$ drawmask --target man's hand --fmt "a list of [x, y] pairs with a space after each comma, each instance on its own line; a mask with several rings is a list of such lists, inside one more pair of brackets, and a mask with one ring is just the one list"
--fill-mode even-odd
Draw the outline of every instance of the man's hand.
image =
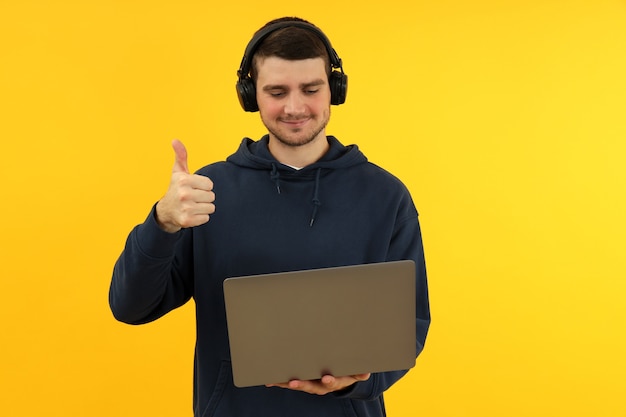
[[272, 384], [267, 385], [267, 387], [279, 387], [306, 392], [311, 394], [324, 395], [332, 392], [341, 390], [350, 386], [357, 382], [368, 380], [371, 374], [367, 373], [368, 374], [362, 374], [340, 377], [335, 377], [331, 375], [326, 375], [318, 380], [292, 380], [286, 383]]
[[190, 174], [187, 164], [187, 152], [185, 146], [179, 140], [175, 140], [171, 143], [175, 153], [175, 161], [168, 191], [162, 199], [156, 204], [156, 215], [159, 226], [164, 230], [171, 233], [177, 232], [182, 228], [198, 226], [208, 222], [210, 215], [215, 212], [215, 195], [213, 191], [213, 182], [205, 176]]

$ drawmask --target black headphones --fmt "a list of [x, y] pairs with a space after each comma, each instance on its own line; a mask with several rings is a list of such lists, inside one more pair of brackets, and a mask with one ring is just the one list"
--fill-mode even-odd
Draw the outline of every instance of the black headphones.
[[326, 36], [316, 27], [305, 22], [295, 21], [285, 21], [272, 24], [258, 32], [251, 40], [246, 48], [239, 70], [237, 71], [238, 79], [236, 86], [238, 97], [241, 105], [246, 112], [254, 112], [259, 110], [256, 98], [256, 93], [255, 82], [251, 78], [249, 74], [251, 68], [253, 55], [258, 47], [265, 38], [277, 30], [287, 27], [297, 27], [309, 30], [317, 35], [326, 47], [329, 56], [331, 67], [331, 72], [329, 78], [329, 83], [331, 94], [331, 104], [336, 105], [344, 103], [347, 95], [347, 75], [343, 73], [342, 62]]

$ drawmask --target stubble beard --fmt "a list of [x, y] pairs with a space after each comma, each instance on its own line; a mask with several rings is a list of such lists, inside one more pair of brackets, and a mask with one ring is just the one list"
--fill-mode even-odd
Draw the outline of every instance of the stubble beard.
[[[275, 138], [282, 144], [286, 146], [293, 147], [298, 147], [306, 145], [314, 141], [326, 127], [329, 121], [330, 115], [330, 109], [325, 118], [322, 122], [314, 131], [307, 135], [303, 137], [299, 138], [290, 138], [287, 134], [279, 132], [278, 129], [274, 129], [270, 127], [268, 123], [264, 123], [270, 134]], [[302, 129], [297, 129], [289, 133], [295, 136], [301, 133]]]

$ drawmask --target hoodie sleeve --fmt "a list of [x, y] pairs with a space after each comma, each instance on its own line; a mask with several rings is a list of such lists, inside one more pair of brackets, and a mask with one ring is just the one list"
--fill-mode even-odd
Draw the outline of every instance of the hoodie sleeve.
[[[415, 261], [416, 272], [416, 358], [421, 353], [424, 347], [431, 320], [424, 254], [420, 225], [417, 212], [407, 192], [404, 202], [401, 206], [397, 218], [395, 232], [390, 244], [387, 261], [409, 259]], [[363, 400], [372, 400], [378, 397], [409, 371], [407, 370], [373, 373], [367, 381], [357, 382], [345, 390], [335, 393], [338, 397]]]
[[168, 233], [159, 228], [155, 218], [155, 208], [154, 206], [145, 222], [135, 227], [128, 236], [125, 247], [114, 267], [109, 294], [109, 304], [115, 319], [130, 324], [140, 324], [152, 321], [183, 304], [191, 298], [192, 290], [191, 274], [182, 266], [175, 254], [183, 246], [189, 244], [190, 238], [188, 229], [172, 234]]

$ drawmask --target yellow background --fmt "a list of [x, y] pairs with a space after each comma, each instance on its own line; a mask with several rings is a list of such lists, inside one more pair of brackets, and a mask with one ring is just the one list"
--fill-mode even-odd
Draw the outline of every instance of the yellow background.
[[154, 323], [136, 328], [115, 322], [108, 309], [107, 294], [112, 267], [131, 228], [143, 220], [151, 205], [164, 193], [173, 161], [170, 140], [180, 138], [189, 148], [191, 169], [229, 156], [244, 135], [258, 138], [265, 132], [256, 115], [241, 112], [234, 91], [235, 73], [252, 32], [273, 17], [296, 14], [324, 28], [343, 61], [351, 83], [346, 105], [335, 107], [328, 131], [347, 143], [358, 143], [369, 158], [402, 178], [410, 189], [421, 214], [431, 289], [433, 324], [427, 347], [410, 374], [387, 393], [389, 416], [625, 416], [626, 288], [626, 219], [626, 2], [614, 0], [484, 0], [319, 2], [267, 1], [4, 1], [0, 4], [1, 266], [0, 414], [4, 416], [191, 416], [193, 333], [192, 303]]

